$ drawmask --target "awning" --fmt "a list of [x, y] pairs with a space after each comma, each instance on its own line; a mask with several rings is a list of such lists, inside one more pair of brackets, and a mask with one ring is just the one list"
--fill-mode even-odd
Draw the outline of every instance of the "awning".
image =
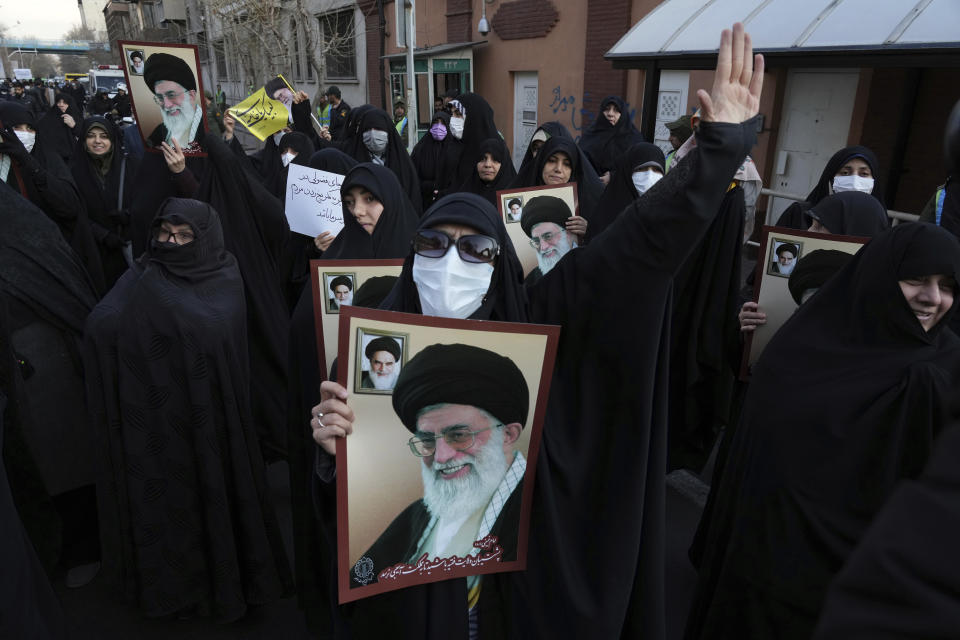
[[[876, 56], [888, 54], [926, 58], [947, 53], [951, 59], [960, 52], [960, 0], [665, 0], [635, 25], [605, 56], [617, 67], [644, 66], [655, 60], [660, 67], [685, 66], [694, 59], [716, 56], [720, 28], [742, 21], [751, 35], [755, 49], [774, 59], [781, 57], [814, 58], [845, 52], [852, 56]], [[854, 59], [847, 58], [845, 64], [856, 67]]]
[[[419, 60], [444, 54], [448, 54], [465, 49], [470, 49], [480, 45], [487, 44], [488, 40], [481, 41], [445, 44], [430, 47], [418, 48], [414, 48], [414, 59]], [[398, 60], [406, 58], [406, 51], [394, 54], [386, 55], [382, 58], [389, 60]]]

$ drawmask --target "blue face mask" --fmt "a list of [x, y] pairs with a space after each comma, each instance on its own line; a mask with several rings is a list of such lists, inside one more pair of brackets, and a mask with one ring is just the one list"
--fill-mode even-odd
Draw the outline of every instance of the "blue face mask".
[[435, 140], [440, 141], [444, 140], [447, 135], [447, 129], [445, 125], [439, 122], [432, 125], [429, 131], [431, 135]]

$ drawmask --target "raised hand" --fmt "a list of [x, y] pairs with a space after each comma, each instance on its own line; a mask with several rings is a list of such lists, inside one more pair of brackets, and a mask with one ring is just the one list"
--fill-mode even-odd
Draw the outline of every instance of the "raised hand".
[[754, 56], [750, 36], [744, 30], [742, 23], [735, 23], [732, 30], [723, 30], [718, 55], [718, 59], [712, 90], [708, 93], [702, 89], [697, 92], [701, 107], [701, 116], [704, 121], [711, 122], [740, 123], [749, 119], [758, 113], [763, 81], [764, 60], [761, 54]]

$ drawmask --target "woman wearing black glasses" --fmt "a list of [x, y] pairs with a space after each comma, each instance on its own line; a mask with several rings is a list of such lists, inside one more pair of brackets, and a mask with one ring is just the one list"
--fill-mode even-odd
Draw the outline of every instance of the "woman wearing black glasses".
[[[466, 581], [462, 578], [385, 593], [338, 608], [333, 590], [330, 610], [335, 636], [357, 638], [382, 638], [386, 629], [394, 638], [662, 638], [664, 634], [664, 520], [668, 362], [673, 279], [697, 240], [710, 227], [730, 182], [754, 142], [763, 72], [762, 56], [754, 58], [749, 38], [739, 24], [722, 35], [713, 90], [698, 92], [705, 115], [698, 144], [681, 171], [671, 172], [625, 211], [590, 245], [567, 254], [526, 296], [521, 283], [521, 269], [500, 217], [491, 204], [474, 194], [453, 194], [438, 201], [424, 216], [398, 282], [381, 308], [453, 317], [556, 324], [562, 326], [536, 471], [525, 571], [484, 575], [478, 600], [468, 607]], [[323, 401], [313, 409], [311, 427], [322, 457], [333, 455], [336, 440], [352, 432], [354, 418], [345, 389], [329, 380], [321, 386]], [[318, 507], [324, 527], [335, 526], [335, 480], [319, 466], [314, 474]], [[551, 138], [539, 153], [549, 158]]]
[[356, 166], [346, 175], [340, 190], [343, 212], [344, 227], [320, 259], [375, 259], [402, 258], [408, 253], [411, 240], [419, 222], [417, 213], [393, 172], [385, 167], [371, 163], [364, 163]]

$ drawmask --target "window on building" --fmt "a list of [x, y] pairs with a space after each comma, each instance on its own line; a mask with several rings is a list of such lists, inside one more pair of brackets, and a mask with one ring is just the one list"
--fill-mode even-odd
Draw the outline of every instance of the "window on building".
[[225, 47], [225, 43], [221, 40], [214, 43], [213, 45], [216, 64], [217, 77], [221, 79], [226, 79], [228, 76]]
[[326, 73], [327, 79], [355, 79], [357, 75], [356, 46], [356, 33], [353, 9], [320, 15], [319, 17], [325, 58]]

